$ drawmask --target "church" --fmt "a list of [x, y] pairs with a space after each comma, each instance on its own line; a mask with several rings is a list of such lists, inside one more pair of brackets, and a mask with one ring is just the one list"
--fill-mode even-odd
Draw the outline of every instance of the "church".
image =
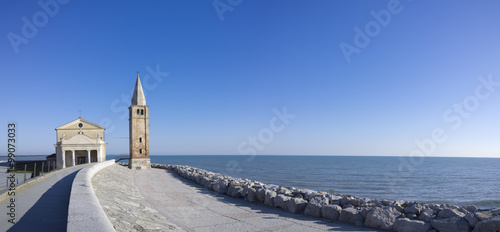
[[[56, 149], [56, 168], [61, 169], [87, 163], [106, 161], [106, 146], [104, 132], [105, 128], [101, 126], [83, 119], [79, 118], [56, 128], [56, 135], [57, 141], [55, 145]], [[146, 100], [139, 76], [138, 74], [129, 109], [129, 168], [137, 170], [146, 170], [151, 168], [149, 153], [149, 106], [146, 105]]]
[[61, 169], [81, 164], [96, 162], [101, 162], [106, 160], [106, 146], [104, 134], [105, 128], [91, 122], [85, 120], [80, 117], [79, 118], [56, 128], [57, 143], [55, 144], [56, 150], [56, 168]]

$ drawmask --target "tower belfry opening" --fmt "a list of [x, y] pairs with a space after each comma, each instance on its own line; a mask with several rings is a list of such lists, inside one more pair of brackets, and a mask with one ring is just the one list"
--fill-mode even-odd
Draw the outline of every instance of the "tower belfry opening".
[[146, 105], [146, 101], [138, 73], [130, 108], [129, 106], [129, 152], [130, 156], [129, 163], [129, 168], [138, 170], [149, 169], [151, 168], [150, 164], [149, 149], [149, 114], [148, 109], [150, 107]]

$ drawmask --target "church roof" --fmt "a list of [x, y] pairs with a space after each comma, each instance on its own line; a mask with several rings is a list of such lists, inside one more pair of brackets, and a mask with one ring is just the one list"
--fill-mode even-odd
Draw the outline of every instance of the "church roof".
[[137, 74], [137, 79], [132, 98], [131, 105], [146, 105], [146, 101], [142, 87], [139, 76], [139, 74]]
[[63, 125], [56, 128], [55, 128], [56, 130], [63, 129], [74, 129], [72, 126], [79, 123], [83, 123], [87, 126], [84, 127], [87, 129], [105, 129], [105, 128], [101, 126], [83, 119], [82, 120], [81, 115], [79, 118]]

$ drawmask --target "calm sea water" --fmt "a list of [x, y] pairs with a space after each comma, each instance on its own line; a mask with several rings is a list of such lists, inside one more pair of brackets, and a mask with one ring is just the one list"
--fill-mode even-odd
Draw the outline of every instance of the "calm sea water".
[[[473, 204], [481, 208], [500, 208], [500, 159], [490, 158], [454, 158], [428, 157], [417, 159], [411, 159], [407, 157], [362, 157], [340, 156], [198, 156], [151, 156], [151, 162], [154, 163], [191, 166], [235, 177], [244, 178], [260, 181], [264, 183], [323, 191], [333, 190], [339, 193], [374, 199], [393, 199], [434, 203], [447, 203], [459, 205]], [[108, 155], [108, 160], [118, 157]]]

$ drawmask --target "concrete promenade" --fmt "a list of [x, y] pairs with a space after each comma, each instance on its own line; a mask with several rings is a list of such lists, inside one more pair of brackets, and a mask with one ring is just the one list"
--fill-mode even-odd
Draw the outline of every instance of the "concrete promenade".
[[[260, 204], [252, 203], [213, 192], [185, 179], [170, 171], [162, 169], [152, 169], [147, 171], [137, 171], [133, 173], [135, 184], [146, 201], [157, 211], [179, 229], [190, 231], [377, 231], [372, 229], [330, 222], [300, 214], [294, 214]], [[106, 168], [100, 172], [107, 172]]]
[[164, 217], [157, 211], [144, 199], [134, 181], [134, 173], [135, 171], [119, 165], [112, 165], [96, 173], [92, 179], [92, 185], [99, 202], [107, 217], [116, 231], [183, 231], [178, 227], [170, 222], [168, 218]]
[[16, 224], [14, 225], [8, 222], [9, 216], [7, 215], [8, 211], [7, 207], [10, 203], [10, 197], [0, 202], [0, 231], [66, 231], [68, 214], [69, 199], [73, 180], [76, 175], [85, 165], [65, 169], [44, 179], [30, 185], [25, 188], [15, 192], [16, 214], [15, 218]]

